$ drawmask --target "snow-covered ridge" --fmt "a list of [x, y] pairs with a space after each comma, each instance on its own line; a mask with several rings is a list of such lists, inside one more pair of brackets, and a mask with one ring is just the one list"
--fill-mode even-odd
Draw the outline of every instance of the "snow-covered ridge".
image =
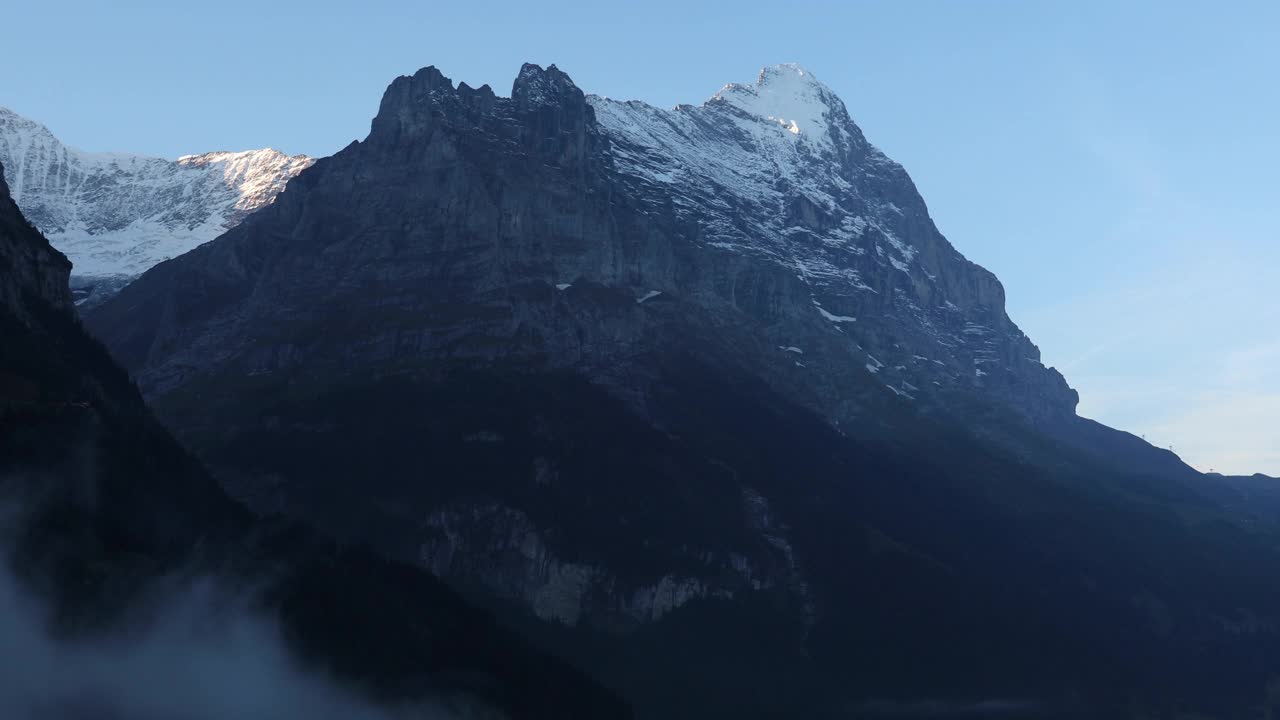
[[642, 189], [664, 187], [675, 194], [676, 211], [698, 216], [706, 244], [767, 257], [788, 267], [814, 287], [816, 298], [836, 316], [855, 316], [846, 299], [860, 293], [877, 292], [871, 278], [897, 270], [925, 282], [938, 273], [917, 267], [920, 248], [913, 247], [901, 209], [878, 191], [886, 179], [905, 178], [905, 172], [866, 141], [838, 97], [811, 73], [795, 64], [764, 68], [754, 84], [728, 84], [700, 106], [682, 105], [667, 111], [638, 101], [620, 102], [596, 96], [589, 97], [598, 120], [610, 138], [618, 168]]
[[[898, 167], [865, 141], [837, 96], [811, 73], [796, 64], [765, 68], [754, 85], [729, 84], [700, 106], [682, 105], [668, 111], [637, 101], [619, 102], [596, 96], [588, 97], [599, 121], [611, 140], [621, 171], [644, 184], [662, 184], [681, 193], [676, 207], [715, 211], [717, 217], [704, 234], [706, 242], [763, 254], [786, 264], [829, 292], [871, 291], [855, 268], [855, 257], [870, 254], [887, 267], [908, 267], [916, 253], [894, 233], [896, 208], [858, 193], [858, 184]], [[793, 201], [799, 196], [810, 202], [821, 223], [802, 223]]]
[[[994, 275], [968, 261], [939, 233], [906, 171], [867, 141], [836, 94], [804, 67], [790, 64], [764, 68], [754, 83], [726, 85], [702, 104], [663, 109], [644, 103], [588, 96], [621, 181], [654, 218], [674, 211], [680, 228], [697, 228], [690, 239], [716, 251], [745, 255], [782, 266], [808, 287], [810, 317], [848, 339], [874, 373], [898, 395], [911, 398], [922, 385], [945, 388], [980, 386], [1016, 397], [1021, 406], [1055, 411], [1074, 406], [1074, 394], [1056, 374], [1040, 366], [1038, 350], [1005, 314], [1003, 290]], [[985, 327], [983, 336], [965, 331], [965, 327]]]
[[24, 213], [73, 263], [73, 279], [131, 278], [162, 261], [188, 251], [236, 225], [250, 213], [274, 201], [289, 180], [315, 161], [307, 156], [289, 156], [272, 149], [187, 155], [175, 160], [123, 153], [89, 153], [65, 145], [41, 124], [0, 107], [0, 159], [14, 198]]
[[829, 116], [837, 106], [843, 111], [843, 106], [835, 95], [810, 72], [795, 63], [763, 68], [755, 85], [729, 83], [709, 101], [720, 102], [734, 107], [751, 117], [761, 117], [776, 123], [798, 140], [810, 143], [821, 150], [829, 151], [833, 149], [833, 129], [841, 139], [847, 140], [847, 134], [839, 124], [833, 125]]

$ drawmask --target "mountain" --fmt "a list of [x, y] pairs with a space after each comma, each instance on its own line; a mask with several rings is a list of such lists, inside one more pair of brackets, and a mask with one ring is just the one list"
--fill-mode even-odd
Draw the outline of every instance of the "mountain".
[[869, 144], [834, 94], [799, 66], [767, 67], [753, 85], [728, 85], [704, 104], [665, 110], [586, 95], [557, 67], [523, 66], [508, 97], [451, 81], [431, 67], [390, 83], [366, 138], [303, 171], [275, 201], [214, 241], [153, 268], [85, 320], [133, 375], [161, 418], [233, 494], [261, 513], [279, 512], [373, 546], [384, 556], [426, 568], [538, 641], [578, 659], [650, 717], [1161, 716], [1262, 712], [1280, 655], [1277, 520], [1243, 509], [1270, 487], [1210, 482], [1165, 451], [1075, 415], [1076, 394], [1007, 316], [998, 279], [961, 256], [938, 231], [905, 171]]
[[271, 149], [236, 152], [217, 152], [184, 156], [175, 161], [121, 153], [88, 153], [66, 146], [45, 127], [0, 106], [0, 156], [12, 194], [24, 214], [73, 262], [72, 284], [80, 296], [96, 302], [158, 262], [179, 255], [222, 234], [252, 212], [271, 203], [289, 180], [315, 161], [305, 156], [288, 156]]
[[[0, 448], [0, 547], [7, 567], [48, 605], [55, 641], [92, 648], [76, 661], [57, 663], [29, 686], [0, 683], [0, 704], [17, 717], [151, 717], [163, 707], [164, 683], [131, 681], [116, 672], [105, 682], [86, 674], [84, 657], [110, 666], [110, 638], [125, 637], [138, 615], [150, 618], [188, 583], [202, 578], [223, 588], [228, 597], [249, 596], [254, 611], [277, 629], [291, 655], [318, 677], [334, 677], [345, 691], [373, 702], [408, 707], [427, 702], [430, 717], [630, 717], [625, 704], [560, 661], [534, 650], [425, 573], [340, 545], [280, 519], [258, 520], [231, 499], [153, 418], [131, 381], [78, 325], [68, 284], [70, 262], [24, 219], [0, 178]], [[250, 653], [204, 662], [193, 638], [182, 635], [177, 646], [132, 648], [165, 681], [184, 679], [245, 698], [209, 697], [211, 704], [224, 709], [265, 702], [285, 688], [262, 687], [263, 678], [250, 678], [240, 687], [221, 679], [235, 672], [219, 663], [271, 666]], [[9, 636], [0, 656], [15, 671], [29, 663], [39, 667], [42, 655]], [[132, 712], [103, 703], [130, 681], [147, 695]], [[185, 699], [193, 717], [205, 717], [193, 696]], [[216, 612], [200, 613], [198, 623], [214, 624]], [[239, 636], [215, 648], [244, 648]], [[14, 702], [39, 701], [31, 713]]]
[[[638, 102], [620, 102], [594, 97], [589, 101], [612, 148], [618, 180], [647, 212], [666, 215], [668, 233], [681, 233], [713, 255], [742, 256], [791, 277], [785, 278], [788, 307], [768, 309], [779, 315], [821, 317], [844, 337], [835, 362], [866, 367], [888, 388], [903, 397], [924, 399], [958, 389], [1001, 397], [1026, 414], [1037, 416], [1073, 415], [1077, 398], [1058, 373], [1041, 365], [1039, 351], [1005, 314], [1003, 288], [993, 274], [963, 258], [939, 233], [905, 170], [867, 142], [840, 100], [810, 72], [791, 64], [763, 69], [754, 85], [729, 84], [702, 105], [663, 110]], [[780, 346], [796, 343], [782, 332], [775, 337]], [[791, 324], [776, 323], [792, 333]]]

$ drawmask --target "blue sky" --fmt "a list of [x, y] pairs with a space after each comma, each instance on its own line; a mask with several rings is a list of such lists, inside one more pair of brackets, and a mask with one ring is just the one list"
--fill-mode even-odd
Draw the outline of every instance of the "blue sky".
[[362, 136], [390, 79], [432, 63], [453, 78], [507, 92], [521, 62], [556, 63], [589, 92], [665, 105], [702, 101], [728, 81], [751, 81], [763, 65], [799, 61], [837, 92], [871, 140], [910, 170], [943, 233], [966, 255], [996, 272], [1007, 287], [1010, 313], [1082, 395], [1081, 414], [1145, 436], [1204, 470], [1280, 475], [1280, 97], [1280, 2], [795, 2], [497, 3], [323, 2], [114, 3], [41, 1], [12, 4], [4, 10], [6, 61], [0, 68], [0, 103], [41, 122], [74, 147], [164, 154], [270, 146], [293, 153], [327, 154]]

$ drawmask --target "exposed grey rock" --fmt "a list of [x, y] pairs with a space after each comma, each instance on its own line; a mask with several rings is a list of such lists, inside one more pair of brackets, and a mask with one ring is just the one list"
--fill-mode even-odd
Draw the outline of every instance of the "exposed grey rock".
[[[519, 510], [496, 504], [458, 504], [432, 511], [422, 524], [425, 537], [419, 549], [419, 562], [438, 576], [481, 585], [501, 598], [518, 601], [542, 619], [574, 626], [581, 624], [612, 629], [624, 629], [657, 620], [694, 599], [731, 598], [738, 592], [770, 588], [791, 583], [800, 600], [808, 595], [800, 569], [782, 532], [771, 523], [759, 527], [769, 547], [759, 548], [770, 563], [759, 567], [751, 557], [737, 553], [720, 554], [707, 552], [685, 558], [702, 567], [698, 574], [666, 573], [652, 581], [636, 583], [620, 578], [617, 571], [605, 565], [567, 561], [549, 547], [530, 518]], [[750, 501], [750, 512], [767, 503], [756, 493]]]
[[0, 165], [0, 233], [8, 240], [0, 245], [0, 303], [9, 313], [21, 319], [29, 319], [32, 305], [31, 298], [37, 299], [60, 311], [70, 312], [74, 303], [67, 283], [71, 265], [64, 255], [53, 248], [23, 216], [12, 199], [3, 176], [3, 165]]

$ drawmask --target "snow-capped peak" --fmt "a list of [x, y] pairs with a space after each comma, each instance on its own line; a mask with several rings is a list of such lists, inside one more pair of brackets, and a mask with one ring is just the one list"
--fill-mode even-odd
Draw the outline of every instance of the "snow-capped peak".
[[749, 115], [776, 123], [792, 135], [823, 148], [831, 147], [832, 114], [845, 115], [843, 106], [837, 96], [810, 72], [798, 64], [790, 63], [763, 68], [754, 84], [729, 83], [708, 101], [708, 105], [724, 104]]
[[220, 151], [179, 157], [177, 161], [180, 166], [206, 168], [216, 174], [220, 173], [223, 183], [229, 188], [236, 188], [238, 195], [235, 205], [236, 210], [246, 214], [273, 201], [274, 197], [282, 190], [287, 180], [311, 165], [315, 160], [306, 156], [289, 156], [272, 148], [236, 152]]
[[[701, 105], [682, 104], [666, 111], [638, 101], [620, 102], [592, 95], [588, 99], [608, 144], [610, 160], [631, 194], [654, 216], [674, 215], [679, 227], [697, 228], [689, 237], [712, 252], [751, 257], [773, 264], [805, 286], [808, 303], [795, 309], [827, 332], [850, 340], [863, 365], [904, 399], [919, 397], [918, 388], [980, 386], [985, 394], [1008, 379], [1000, 391], [1031, 413], [1073, 411], [1076, 396], [1059, 377], [1040, 366], [1038, 352], [1003, 312], [1003, 291], [992, 275], [965, 260], [937, 230], [905, 170], [867, 142], [836, 94], [806, 69], [795, 64], [764, 67], [754, 83], [727, 85]], [[1030, 358], [1027, 366], [1010, 358]]]

